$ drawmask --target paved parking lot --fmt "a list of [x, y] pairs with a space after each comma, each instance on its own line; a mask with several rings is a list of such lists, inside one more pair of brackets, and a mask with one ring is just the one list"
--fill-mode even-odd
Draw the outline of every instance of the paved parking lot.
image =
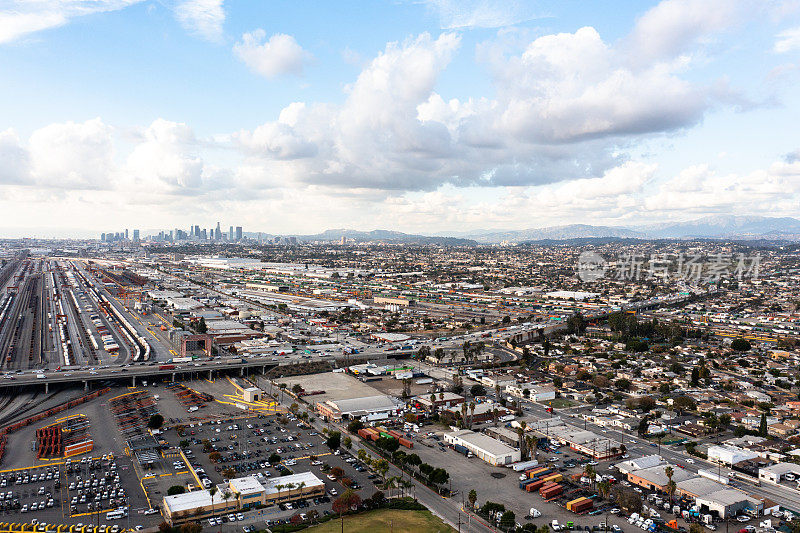
[[[327, 495], [324, 499], [270, 507], [241, 513], [241, 520], [235, 520], [237, 527], [253, 524], [263, 528], [266, 521], [288, 519], [293, 515], [314, 510], [321, 515], [330, 512], [332, 501], [346, 489], [341, 481], [330, 474], [331, 470], [338, 467], [345, 473], [340, 478], [348, 478], [355, 483], [354, 488], [363, 499], [371, 496], [377, 489], [369, 471], [346, 451], [336, 455], [325, 445], [326, 437], [293, 416], [262, 415], [248, 417], [223, 419], [216, 421], [185, 424], [185, 434], [180, 437], [174, 429], [166, 432], [164, 436], [171, 445], [189, 444], [182, 449], [196, 475], [196, 483], [209, 486], [221, 483], [230, 475], [237, 477], [260, 474], [268, 479], [299, 472], [311, 471], [325, 483]], [[216, 462], [210, 458], [216, 451], [220, 456]], [[227, 528], [232, 529], [235, 524], [226, 522]]]
[[[468, 458], [445, 446], [439, 433], [439, 440], [431, 438], [416, 438], [414, 451], [423, 461], [435, 466], [445, 467], [451, 474], [451, 486], [454, 493], [453, 498], [466, 500], [470, 490], [477, 490], [479, 506], [488, 501], [501, 503], [514, 512], [518, 521], [524, 525], [532, 507], [538, 510], [542, 515], [532, 521], [538, 525], [549, 523], [555, 518], [561, 524], [571, 522], [583, 526], [595, 526], [604, 520], [605, 514], [593, 516], [585, 515], [579, 516], [554, 503], [545, 502], [537, 493], [528, 493], [519, 488], [519, 473], [510, 468], [499, 466], [492, 466], [476, 457]], [[552, 467], [566, 477], [583, 472], [586, 458], [563, 447], [554, 452], [538, 450], [537, 458], [539, 462]], [[616, 475], [617, 471], [609, 471], [610, 462], [604, 461], [594, 467], [598, 473]], [[630, 527], [623, 517], [609, 516], [607, 523]], [[433, 431], [433, 427], [421, 428], [420, 435], [424, 435], [426, 431]], [[571, 468], [564, 467], [565, 462], [577, 465]]]

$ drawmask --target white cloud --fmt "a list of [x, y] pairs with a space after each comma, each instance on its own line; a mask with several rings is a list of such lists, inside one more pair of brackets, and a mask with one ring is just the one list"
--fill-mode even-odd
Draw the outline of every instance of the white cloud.
[[584, 27], [575, 32], [544, 36], [533, 41], [520, 56], [494, 62], [492, 66], [496, 76], [502, 112], [497, 120], [499, 126], [532, 142], [545, 143], [560, 143], [604, 136], [640, 134], [671, 130], [690, 125], [699, 120], [707, 105], [706, 94], [677, 76], [673, 63], [656, 63], [642, 70], [627, 67], [619, 52], [604, 42], [594, 28]]
[[778, 53], [785, 53], [796, 50], [800, 50], [800, 27], [788, 29], [778, 34], [774, 47], [774, 51]]
[[109, 180], [113, 167], [113, 154], [112, 129], [98, 118], [79, 123], [71, 122], [51, 124], [33, 132], [28, 142], [31, 164], [31, 174], [37, 185], [67, 189], [105, 189], [111, 186]]
[[517, 24], [538, 18], [542, 16], [534, 7], [531, 2], [520, 0], [423, 0], [427, 7], [437, 15], [442, 29], [481, 28], [498, 28]]
[[184, 124], [157, 118], [142, 134], [142, 141], [133, 149], [121, 171], [125, 188], [133, 192], [148, 195], [156, 193], [171, 194], [198, 194], [204, 190], [205, 164], [198, 152], [198, 142], [191, 128]]
[[223, 34], [223, 25], [226, 16], [223, 7], [224, 0], [184, 0], [179, 3], [175, 9], [176, 16], [181, 25], [189, 31], [198, 35], [207, 40], [217, 42], [222, 40]]
[[16, 132], [12, 128], [4, 131], [0, 132], [0, 184], [5, 184], [24, 183], [29, 179], [30, 165], [28, 153], [21, 145], [20, 140]]
[[629, 37], [630, 43], [629, 51], [636, 61], [644, 63], [672, 57], [685, 52], [697, 44], [705, 42], [714, 35], [725, 30], [738, 23], [749, 13], [750, 15], [762, 7], [754, 0], [663, 0], [640, 17]]
[[43, 30], [57, 27], [67, 24], [71, 19], [92, 14], [108, 12], [120, 10], [144, 0], [9, 0], [0, 5], [0, 43], [7, 43], [29, 34]]
[[278, 33], [273, 35], [265, 42], [266, 32], [262, 29], [258, 29], [250, 33], [243, 34], [241, 41], [236, 43], [233, 48], [234, 54], [254, 72], [268, 78], [272, 78], [280, 75], [289, 74], [301, 75], [305, 65], [311, 60], [312, 56], [299, 45], [293, 36]]

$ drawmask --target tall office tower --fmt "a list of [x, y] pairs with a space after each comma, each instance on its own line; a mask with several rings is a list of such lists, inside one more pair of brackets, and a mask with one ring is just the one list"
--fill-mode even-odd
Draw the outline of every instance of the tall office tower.
[[216, 240], [222, 240], [222, 236], [220, 223], [218, 222], [215, 230], [215, 234], [214, 235]]
[[106, 238], [106, 234], [105, 233], [101, 233], [101, 242], [105, 242]]
[[237, 226], [236, 229], [236, 239], [237, 241], [241, 241], [243, 237], [243, 229], [241, 226]]
[[129, 231], [127, 228], [125, 231], [125, 240], [129, 240]]
[[137, 243], [140, 241], [140, 230], [136, 229], [134, 229], [133, 232], [133, 241]]
[[195, 225], [194, 228], [194, 232], [196, 237], [199, 237], [201, 234], [200, 226], [199, 225]]
[[228, 240], [231, 241], [234, 239], [234, 227], [230, 225], [228, 235]]

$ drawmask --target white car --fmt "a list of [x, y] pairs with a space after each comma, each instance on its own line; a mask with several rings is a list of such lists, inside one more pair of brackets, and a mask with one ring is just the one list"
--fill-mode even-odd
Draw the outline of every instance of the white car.
[[538, 510], [534, 508], [531, 508], [530, 510], [530, 514], [531, 518], [537, 518], [541, 516], [541, 512]]
[[690, 464], [694, 464], [695, 462], [695, 460], [691, 458], [687, 458], [686, 461], [686, 462]]

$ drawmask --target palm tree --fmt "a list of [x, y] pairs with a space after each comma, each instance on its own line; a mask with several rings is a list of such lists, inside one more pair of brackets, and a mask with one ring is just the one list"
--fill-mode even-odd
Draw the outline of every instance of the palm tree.
[[609, 481], [605, 480], [597, 485], [598, 496], [599, 494], [603, 498], [607, 498], [609, 494], [611, 489], [611, 485]]
[[672, 496], [674, 493], [675, 488], [675, 484], [673, 480], [674, 472], [673, 468], [670, 466], [665, 466], [664, 472], [668, 479], [667, 490], [668, 496], [671, 502], [672, 500]]
[[212, 516], [215, 514], [214, 497], [218, 490], [216, 486], [211, 486], [208, 490], [209, 493], [211, 497], [212, 511]]
[[476, 406], [474, 402], [470, 402], [469, 408], [470, 410], [470, 420], [469, 427], [471, 428], [472, 425], [474, 421], [474, 412], [476, 408]]
[[233, 497], [233, 493], [229, 490], [225, 489], [222, 493], [222, 497], [226, 503], [226, 510], [227, 508], [227, 501]]
[[398, 487], [398, 479], [395, 475], [386, 480], [386, 487], [389, 491], [389, 496], [391, 499], [392, 495], [392, 490]]

